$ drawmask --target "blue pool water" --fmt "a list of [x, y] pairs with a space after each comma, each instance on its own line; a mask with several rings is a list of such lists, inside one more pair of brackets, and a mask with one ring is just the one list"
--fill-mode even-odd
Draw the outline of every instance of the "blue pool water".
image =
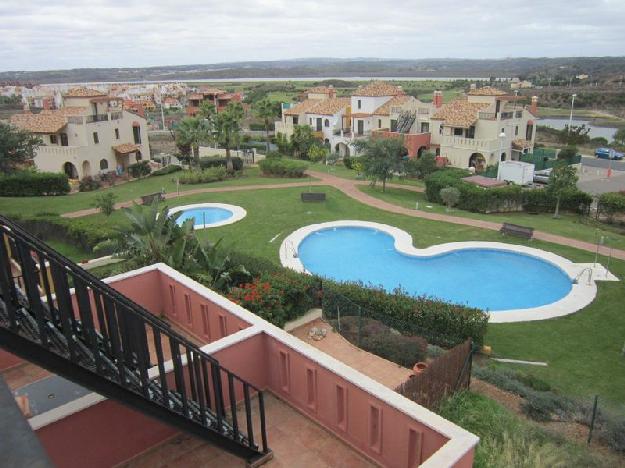
[[177, 224], [181, 225], [188, 219], [194, 218], [194, 226], [211, 225], [228, 219], [233, 216], [233, 212], [224, 208], [212, 207], [205, 207], [203, 208], [195, 208], [184, 210], [177, 220]]
[[340, 281], [361, 281], [391, 291], [400, 286], [411, 295], [425, 295], [456, 303], [464, 304], [490, 311], [500, 311], [535, 307], [555, 302], [568, 294], [572, 286], [571, 281], [563, 271], [551, 263], [528, 255], [491, 249], [464, 249], [429, 257], [415, 257], [402, 254], [395, 250], [394, 239], [391, 235], [370, 228], [354, 227], [342, 227], [318, 231], [306, 237], [299, 245], [298, 254], [303, 265], [309, 272]]

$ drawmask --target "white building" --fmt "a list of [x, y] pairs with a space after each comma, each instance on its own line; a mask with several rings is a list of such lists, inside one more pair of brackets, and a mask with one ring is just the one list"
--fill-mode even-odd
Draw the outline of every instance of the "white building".
[[374, 81], [357, 89], [350, 98], [336, 98], [329, 92], [323, 92], [321, 88], [314, 88], [308, 91], [303, 101], [283, 110], [282, 120], [276, 123], [276, 132], [291, 136], [295, 125], [309, 125], [320, 139], [341, 156], [355, 154], [354, 142], [358, 139], [374, 135], [403, 138], [406, 154], [411, 157], [420, 157], [424, 150], [430, 150], [453, 166], [466, 168], [474, 167], [478, 170], [502, 160], [519, 160], [521, 153], [532, 152], [535, 136], [534, 116], [536, 112], [537, 98], [532, 98], [531, 108], [518, 104], [519, 98], [492, 87], [472, 88], [466, 96], [444, 104], [441, 91], [435, 91], [431, 103], [426, 103], [405, 94], [401, 87], [380, 81]]
[[71, 179], [81, 179], [85, 177], [114, 172], [120, 175], [124, 174], [128, 166], [141, 160], [150, 158], [146, 120], [137, 115], [122, 109], [122, 99], [110, 96], [93, 89], [83, 88], [74, 88], [63, 95], [62, 107], [58, 110], [44, 111], [38, 114], [31, 113], [14, 115], [10, 120], [13, 125], [36, 134], [42, 139], [43, 145], [38, 148], [33, 162], [40, 171], [65, 172]]

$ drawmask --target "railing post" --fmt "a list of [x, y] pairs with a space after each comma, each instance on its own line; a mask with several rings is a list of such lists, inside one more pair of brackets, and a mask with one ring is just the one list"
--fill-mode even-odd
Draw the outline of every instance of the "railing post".
[[243, 385], [244, 394], [245, 408], [247, 426], [248, 442], [250, 447], [255, 448], [253, 427], [251, 409], [251, 405], [249, 391], [249, 384], [244, 382]]
[[263, 392], [259, 390], [258, 393], [259, 406], [260, 420], [260, 425], [262, 444], [262, 449], [264, 453], [268, 453], [268, 447], [266, 425], [265, 413], [264, 402], [264, 396]]
[[233, 432], [238, 433], [238, 428], [237, 407], [236, 396], [234, 386], [234, 379], [232, 373], [228, 372], [228, 381], [229, 395], [230, 405], [232, 416], [232, 420]]

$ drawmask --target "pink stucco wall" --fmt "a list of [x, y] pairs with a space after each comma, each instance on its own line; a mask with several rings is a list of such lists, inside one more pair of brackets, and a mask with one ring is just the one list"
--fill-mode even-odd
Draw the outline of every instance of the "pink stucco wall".
[[0, 349], [0, 371], [6, 370], [16, 366], [24, 362], [21, 358], [7, 351]]
[[54, 465], [63, 468], [108, 468], [131, 458], [175, 435], [176, 430], [158, 421], [111, 400], [106, 400], [39, 429], [36, 432]]

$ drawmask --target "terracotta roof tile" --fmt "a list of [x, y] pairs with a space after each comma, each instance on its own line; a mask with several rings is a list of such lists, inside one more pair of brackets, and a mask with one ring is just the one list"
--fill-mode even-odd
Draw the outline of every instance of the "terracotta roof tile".
[[198, 93], [205, 94], [217, 94], [217, 95], [226, 93], [227, 92], [223, 90], [215, 87], [202, 87], [198, 88]]
[[386, 116], [390, 115], [391, 107], [395, 106], [399, 106], [410, 100], [411, 97], [406, 95], [399, 95], [394, 97], [381, 106], [376, 109], [373, 113], [375, 115], [381, 115]]
[[477, 103], [469, 102], [465, 100], [459, 99], [444, 105], [436, 112], [432, 118], [434, 120], [443, 120], [445, 125], [468, 128], [478, 120], [478, 112], [483, 109], [487, 108], [491, 105], [487, 103]]
[[67, 107], [63, 107], [59, 109], [53, 110], [42, 110], [40, 114], [48, 115], [52, 115], [54, 114], [58, 115], [71, 116], [83, 115], [83, 114], [87, 113], [88, 109], [84, 107], [74, 106], [69, 106]]
[[141, 149], [140, 145], [129, 143], [124, 143], [116, 146], [112, 146], [116, 153], [123, 154], [128, 154], [137, 151]]
[[11, 123], [17, 127], [34, 133], [56, 133], [66, 126], [67, 120], [65, 116], [59, 113], [41, 113], [39, 114], [16, 114], [11, 117]]
[[317, 105], [305, 112], [311, 114], [329, 115], [333, 115], [344, 109], [349, 106], [350, 106], [351, 100], [350, 98], [333, 98], [329, 99], [325, 99], [320, 101], [317, 100]]
[[402, 95], [406, 93], [399, 87], [388, 83], [383, 81], [373, 81], [367, 85], [363, 87], [359, 87], [353, 94], [353, 96], [373, 97], [392, 96]]
[[284, 111], [284, 115], [299, 115], [308, 112], [310, 109], [319, 104], [318, 100], [307, 99]]
[[506, 92], [496, 88], [488, 86], [483, 86], [485, 87], [474, 89], [469, 91], [468, 95], [475, 96], [503, 96], [508, 94]]
[[71, 88], [68, 92], [64, 94], [64, 97], [97, 97], [106, 96], [106, 94], [101, 92], [97, 90], [84, 87], [79, 87], [77, 88]]

